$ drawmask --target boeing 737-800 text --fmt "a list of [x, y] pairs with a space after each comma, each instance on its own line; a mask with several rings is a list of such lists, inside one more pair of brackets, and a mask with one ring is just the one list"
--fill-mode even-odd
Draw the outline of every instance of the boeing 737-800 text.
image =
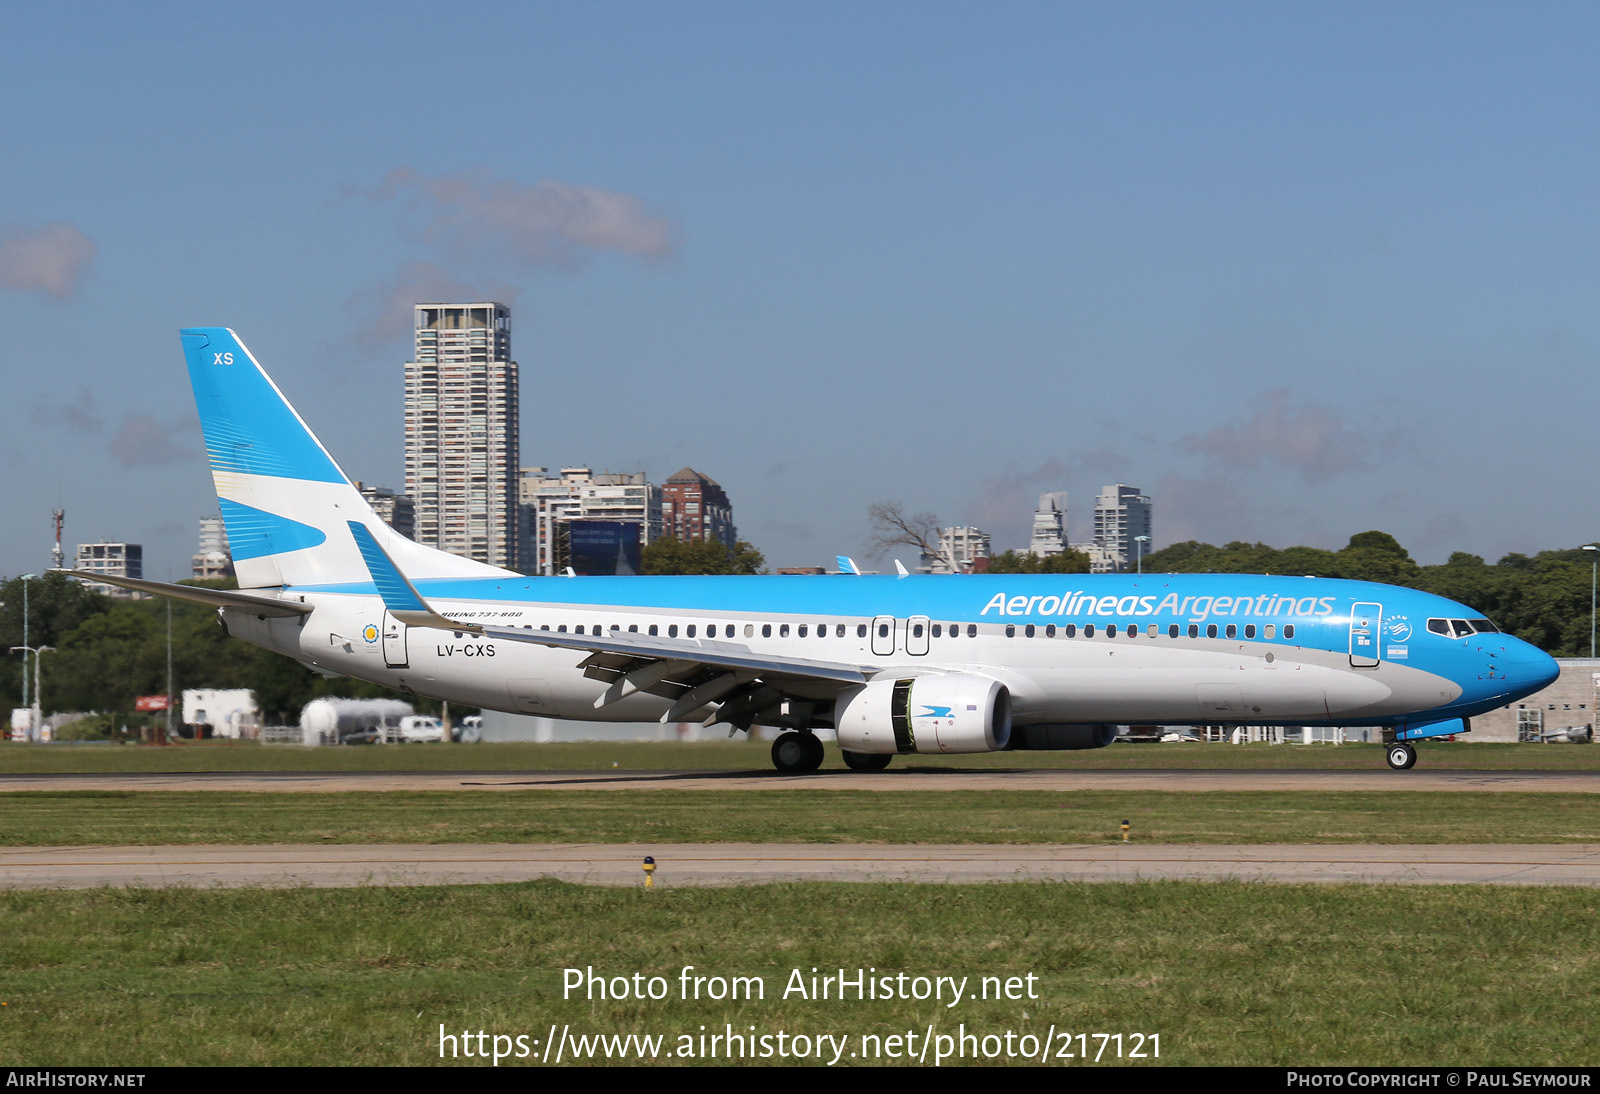
[[1541, 689], [1557, 675], [1554, 660], [1458, 603], [1416, 590], [1345, 580], [1241, 575], [845, 575], [826, 577], [529, 577], [431, 549], [400, 536], [377, 516], [231, 329], [201, 328], [180, 332], [240, 588], [224, 591], [94, 575], [92, 579], [216, 605], [229, 634], [330, 672], [461, 704], [570, 719], [782, 726], [771, 756], [781, 772], [814, 771], [824, 758], [816, 730], [832, 728], [850, 768], [881, 770], [895, 754], [1102, 748], [1122, 724], [1237, 724], [1383, 727], [1391, 767], [1410, 768], [1417, 739], [1467, 731], [1470, 717]]

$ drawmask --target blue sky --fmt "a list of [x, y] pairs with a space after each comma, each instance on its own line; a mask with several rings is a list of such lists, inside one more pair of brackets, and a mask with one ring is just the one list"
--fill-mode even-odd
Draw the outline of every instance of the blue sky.
[[687, 463], [725, 485], [741, 532], [776, 565], [820, 564], [863, 549], [869, 504], [890, 499], [992, 532], [997, 549], [1023, 545], [1038, 492], [1067, 489], [1075, 539], [1102, 483], [1136, 483], [1154, 497], [1157, 545], [1189, 538], [1335, 546], [1369, 527], [1391, 531], [1426, 563], [1463, 548], [1489, 557], [1594, 541], [1592, 376], [1600, 343], [1599, 9], [1590, 4], [282, 4], [268, 6], [11, 4], [0, 46], [0, 325], [0, 457], [6, 467], [0, 574], [48, 566], [50, 509], [67, 509], [66, 541], [142, 541], [150, 578], [186, 577], [198, 517], [216, 511], [175, 330], [192, 324], [233, 326], [354, 478], [402, 486], [401, 366], [409, 354], [409, 303], [438, 297], [507, 300], [523, 388], [523, 464], [647, 471], [658, 481]]

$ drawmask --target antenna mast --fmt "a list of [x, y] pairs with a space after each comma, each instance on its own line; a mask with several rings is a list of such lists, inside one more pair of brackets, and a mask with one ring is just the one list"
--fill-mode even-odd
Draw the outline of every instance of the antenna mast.
[[54, 544], [52, 553], [53, 569], [63, 569], [63, 555], [61, 541], [62, 529], [65, 510], [58, 508], [53, 510], [54, 538]]

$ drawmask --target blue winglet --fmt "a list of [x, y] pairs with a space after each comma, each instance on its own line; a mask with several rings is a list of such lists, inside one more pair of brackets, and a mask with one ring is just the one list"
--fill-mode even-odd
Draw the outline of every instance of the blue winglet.
[[349, 521], [348, 526], [387, 609], [397, 614], [402, 612], [431, 614], [431, 610], [408, 580], [382, 549], [369, 529], [359, 522]]

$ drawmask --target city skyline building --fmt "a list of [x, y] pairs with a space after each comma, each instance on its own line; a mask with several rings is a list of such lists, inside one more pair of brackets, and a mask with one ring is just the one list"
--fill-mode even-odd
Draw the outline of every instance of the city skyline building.
[[[74, 569], [137, 579], [142, 579], [142, 545], [135, 543], [101, 541], [97, 543], [77, 545]], [[144, 599], [149, 595], [118, 586], [90, 582], [85, 585], [93, 591], [118, 599]]]
[[191, 578], [197, 580], [219, 580], [233, 576], [234, 570], [223, 516], [217, 515], [199, 518], [198, 548], [192, 559]]
[[947, 574], [952, 572], [951, 561], [955, 563], [960, 572], [971, 572], [977, 560], [992, 558], [991, 536], [980, 529], [970, 526], [942, 527], [939, 532], [939, 554], [922, 553], [920, 557], [918, 571], [924, 573]]
[[413, 499], [407, 495], [396, 492], [386, 487], [374, 486], [358, 481], [354, 484], [363, 498], [380, 518], [406, 538], [415, 540], [415, 505]]
[[516, 508], [520, 449], [518, 364], [511, 357], [510, 307], [493, 301], [464, 304], [428, 303], [414, 305], [414, 359], [405, 365], [405, 494], [413, 500], [415, 515], [414, 539], [419, 543], [510, 570], [517, 566]]
[[1032, 533], [1028, 553], [1036, 557], [1043, 558], [1063, 553], [1067, 548], [1067, 491], [1041, 493], [1033, 519]]
[[[1100, 555], [1091, 555], [1092, 572], [1108, 572], [1128, 569], [1134, 564], [1136, 552], [1147, 553], [1152, 526], [1152, 501], [1137, 488], [1119, 483], [1104, 486], [1095, 502], [1093, 543], [1101, 549]], [[1143, 545], [1136, 543], [1137, 537], [1146, 537]]]
[[731, 553], [737, 541], [737, 529], [733, 522], [730, 502], [723, 488], [714, 480], [687, 466], [668, 478], [662, 489], [662, 508], [663, 534], [685, 542], [700, 540], [715, 540], [722, 543]]
[[586, 467], [565, 467], [555, 474], [543, 466], [519, 469], [518, 554], [525, 572], [548, 575], [560, 570], [561, 526], [576, 521], [628, 522], [638, 525], [640, 549], [664, 535], [662, 488], [648, 482], [645, 472], [624, 473], [596, 472]]

